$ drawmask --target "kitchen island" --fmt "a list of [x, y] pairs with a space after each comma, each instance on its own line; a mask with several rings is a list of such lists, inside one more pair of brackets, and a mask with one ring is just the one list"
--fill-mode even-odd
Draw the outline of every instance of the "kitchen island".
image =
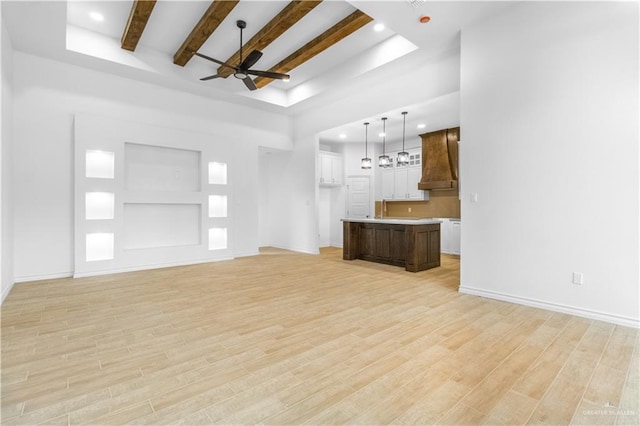
[[381, 219], [360, 219], [348, 218], [343, 220], [343, 260], [350, 260], [358, 259], [404, 267], [407, 271], [416, 272], [440, 266], [440, 225], [441, 221], [432, 219], [387, 218]]

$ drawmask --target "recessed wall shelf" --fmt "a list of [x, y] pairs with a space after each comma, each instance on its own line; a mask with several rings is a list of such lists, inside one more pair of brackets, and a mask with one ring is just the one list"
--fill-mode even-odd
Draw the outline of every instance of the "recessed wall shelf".
[[210, 228], [208, 234], [209, 232], [209, 250], [219, 250], [227, 248], [227, 228]]
[[106, 260], [110, 260], [114, 258], [114, 233], [92, 233], [86, 235], [86, 261], [88, 262]]
[[131, 143], [124, 143], [125, 188], [129, 190], [144, 191], [177, 191], [196, 192], [200, 190], [200, 152], [192, 150], [172, 148]]
[[97, 178], [114, 179], [114, 165], [115, 157], [114, 152], [103, 151], [99, 150], [86, 150], [85, 157], [85, 176], [88, 178]]
[[208, 167], [208, 180], [209, 184], [227, 185], [227, 164], [218, 162], [209, 162]]
[[85, 195], [85, 218], [88, 220], [106, 220], [114, 218], [114, 194], [107, 192], [87, 192]]
[[208, 216], [211, 218], [227, 218], [227, 195], [209, 195], [209, 212]]
[[192, 246], [200, 244], [200, 205], [196, 204], [135, 203], [125, 203], [123, 210], [123, 246], [124, 250], [170, 247]]

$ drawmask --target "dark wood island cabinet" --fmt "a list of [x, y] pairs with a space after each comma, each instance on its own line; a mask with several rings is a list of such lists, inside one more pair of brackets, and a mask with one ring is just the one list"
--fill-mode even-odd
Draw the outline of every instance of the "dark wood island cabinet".
[[343, 260], [350, 260], [358, 259], [404, 267], [407, 271], [416, 272], [440, 266], [440, 221], [428, 219], [343, 219]]

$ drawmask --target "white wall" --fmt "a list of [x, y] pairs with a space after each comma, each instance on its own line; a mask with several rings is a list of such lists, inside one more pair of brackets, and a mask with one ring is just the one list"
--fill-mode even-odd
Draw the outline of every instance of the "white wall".
[[259, 183], [257, 187], [258, 191], [259, 206], [258, 210], [259, 218], [259, 247], [271, 246], [269, 226], [270, 199], [269, 168], [269, 160], [271, 153], [263, 149], [259, 149], [258, 169], [259, 179]]
[[[525, 2], [462, 32], [461, 65], [461, 173], [464, 177], [462, 200], [463, 233], [462, 240], [461, 291], [543, 307], [635, 326], [640, 325], [639, 299], [638, 202], [638, 2], [575, 2]], [[584, 273], [584, 285], [572, 285], [572, 272]], [[478, 203], [470, 203], [470, 193], [478, 193]]]
[[345, 215], [345, 196], [348, 183], [345, 172], [345, 167], [344, 144], [324, 144], [320, 143], [318, 148], [323, 151], [333, 152], [342, 156], [342, 166], [343, 184], [339, 186], [323, 187], [319, 186], [319, 205], [318, 210], [319, 232], [319, 247], [325, 247], [329, 246], [336, 247], [342, 247], [343, 243], [342, 234], [342, 224], [341, 220]]
[[13, 191], [12, 184], [13, 162], [13, 54], [11, 42], [2, 19], [2, 12], [0, 7], [0, 22], [1, 62], [0, 114], [1, 118], [0, 133], [1, 140], [0, 149], [0, 191], [1, 197], [0, 224], [0, 281], [0, 303], [5, 300], [13, 285], [13, 245], [14, 241], [13, 232]]
[[301, 143], [299, 139], [295, 139], [293, 152], [273, 152], [266, 161], [268, 169], [268, 180], [270, 188], [270, 201], [267, 214], [269, 219], [269, 241], [271, 246], [291, 250], [314, 254], [318, 254], [318, 208], [319, 190], [316, 178], [316, 160], [318, 148], [317, 142], [313, 136], [307, 136], [311, 139], [311, 143]]
[[229, 136], [225, 143], [241, 140], [244, 146], [253, 145], [251, 149], [235, 152], [244, 168], [235, 175], [234, 200], [242, 209], [235, 205], [236, 219], [247, 227], [236, 226], [234, 246], [239, 254], [256, 253], [259, 242], [258, 223], [258, 144], [288, 150], [292, 145], [290, 134], [290, 119], [284, 116], [188, 94], [57, 62], [21, 53], [14, 52], [14, 80], [15, 250], [15, 281], [70, 275], [73, 270], [73, 188], [72, 181], [73, 114], [86, 113], [138, 123]]
[[331, 245], [331, 231], [332, 225], [331, 216], [332, 206], [331, 202], [332, 196], [332, 188], [324, 187], [319, 187], [319, 206], [318, 210], [319, 232], [318, 231], [319, 238], [319, 247], [326, 247]]

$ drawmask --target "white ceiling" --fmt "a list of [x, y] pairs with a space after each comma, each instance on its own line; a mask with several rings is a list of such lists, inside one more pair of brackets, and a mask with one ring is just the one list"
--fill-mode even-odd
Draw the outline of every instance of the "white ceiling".
[[[209, 5], [210, 1], [160, 1], [156, 5], [138, 46], [134, 53], [120, 49], [120, 40], [131, 9], [132, 1], [2, 1], [3, 17], [15, 49], [42, 56], [214, 98], [282, 112], [293, 115], [300, 112], [304, 105], [322, 101], [328, 96], [339, 97], [341, 89], [355, 82], [359, 77], [396, 62], [406, 55], [418, 55], [427, 58], [458, 48], [460, 31], [466, 26], [509, 5], [509, 2], [418, 2], [416, 7], [407, 1], [325, 0], [263, 51], [263, 56], [253, 68], [266, 70], [319, 34], [358, 8], [375, 20], [289, 73], [292, 80], [288, 83], [276, 81], [257, 91], [248, 91], [242, 83], [232, 78], [202, 82], [198, 78], [216, 73], [214, 64], [194, 56], [184, 68], [173, 64], [173, 56]], [[245, 43], [289, 2], [284, 0], [270, 1], [241, 0], [199, 51], [220, 60], [227, 60], [239, 47], [239, 31], [234, 23], [240, 18], [247, 22], [244, 38]], [[424, 105], [407, 105], [407, 135], [459, 124], [458, 95], [454, 94], [440, 99], [425, 99]], [[372, 130], [383, 115], [388, 115], [388, 133], [391, 139], [401, 131], [401, 111], [382, 111], [379, 116], [369, 117], [323, 133], [320, 139], [326, 142], [353, 142], [363, 140], [363, 121], [370, 121]], [[90, 12], [100, 12], [104, 17], [104, 22], [96, 22], [89, 17]], [[384, 23], [385, 29], [379, 33], [373, 30], [375, 23]], [[431, 22], [422, 25], [418, 19], [424, 15], [430, 16]], [[426, 123], [426, 129], [415, 129], [418, 123]], [[343, 139], [339, 138], [340, 132], [348, 136]]]
[[[160, 1], [156, 5], [139, 43], [139, 45], [173, 56], [210, 4], [206, 1]], [[266, 70], [357, 9], [344, 1], [324, 1], [263, 50], [263, 56], [253, 68]], [[239, 31], [235, 22], [240, 19], [247, 21], [242, 40], [247, 41], [288, 4], [284, 1], [244, 1], [238, 4], [199, 50], [206, 55], [225, 61], [239, 49]], [[291, 72], [292, 80], [287, 83], [276, 81], [269, 85], [286, 91], [348, 60], [353, 55], [367, 50], [394, 35], [392, 31], [386, 29], [380, 32], [373, 31], [374, 23], [371, 23]], [[116, 40], [120, 40], [131, 8], [130, 2], [122, 1], [98, 2], [68, 1], [66, 23], [95, 32]], [[242, 83], [231, 80], [217, 80], [199, 84], [216, 85], [224, 90], [243, 92], [247, 90]], [[206, 75], [214, 74], [218, 65], [194, 57], [191, 62], [207, 66]], [[106, 19], [102, 22], [96, 22], [89, 17], [92, 11], [100, 12]]]
[[[381, 117], [386, 117], [386, 132], [385, 142], [390, 144], [402, 142], [403, 126], [403, 119], [406, 119], [405, 138], [407, 142], [411, 139], [415, 140], [419, 134], [442, 129], [455, 127], [459, 125], [459, 91], [420, 104], [410, 105], [380, 113], [375, 116], [364, 117], [356, 122], [347, 123], [341, 126], [321, 132], [319, 136], [321, 143], [364, 143], [365, 137], [365, 122], [369, 122], [368, 131], [368, 143], [382, 143], [381, 135], [383, 128]], [[406, 111], [406, 116], [401, 115]], [[414, 140], [411, 145], [415, 145]]]

